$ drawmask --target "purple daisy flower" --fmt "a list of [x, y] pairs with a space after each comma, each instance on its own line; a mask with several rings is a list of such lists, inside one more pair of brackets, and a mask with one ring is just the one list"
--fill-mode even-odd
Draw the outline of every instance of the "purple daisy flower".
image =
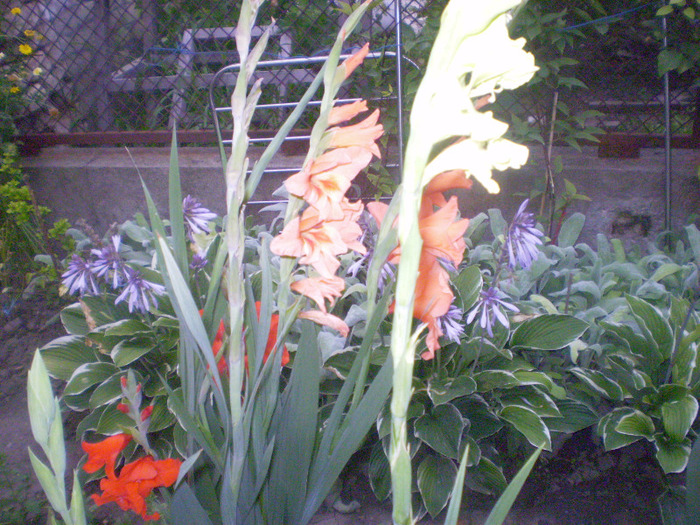
[[479, 313], [481, 314], [479, 323], [482, 329], [487, 331], [488, 337], [493, 337], [493, 328], [497, 320], [505, 327], [509, 328], [509, 320], [502, 310], [503, 308], [515, 312], [519, 312], [519, 309], [513, 304], [503, 300], [504, 294], [495, 288], [491, 287], [486, 290], [481, 292], [479, 300], [474, 308], [469, 313], [466, 320], [467, 324], [471, 324]]
[[519, 208], [515, 216], [507, 233], [506, 239], [506, 243], [509, 259], [508, 265], [511, 269], [515, 269], [518, 264], [524, 269], [529, 268], [533, 261], [537, 258], [539, 251], [538, 246], [542, 244], [543, 233], [536, 228], [535, 214], [525, 211], [530, 199], [525, 199]]
[[122, 283], [125, 277], [124, 273], [125, 269], [124, 261], [119, 254], [119, 248], [121, 241], [120, 235], [115, 235], [111, 237], [111, 243], [99, 249], [94, 249], [90, 251], [96, 258], [93, 264], [93, 272], [99, 277], [108, 280], [111, 272], [111, 285], [113, 289], [118, 288]]
[[206, 234], [211, 231], [208, 223], [218, 216], [203, 206], [191, 196], [187, 195], [183, 201], [183, 212], [188, 238], [193, 239], [194, 234]]
[[139, 271], [129, 267], [125, 267], [126, 286], [120, 295], [115, 299], [115, 305], [124, 300], [128, 300], [129, 313], [135, 309], [145, 313], [149, 311], [152, 303], [154, 307], [157, 307], [157, 302], [156, 295], [162, 295], [166, 292], [164, 286], [160, 285], [144, 280], [142, 275]]
[[68, 289], [70, 294], [75, 294], [82, 295], [88, 293], [95, 295], [99, 294], [99, 286], [95, 279], [93, 263], [84, 259], [79, 256], [74, 254], [66, 272], [62, 274], [62, 282]]

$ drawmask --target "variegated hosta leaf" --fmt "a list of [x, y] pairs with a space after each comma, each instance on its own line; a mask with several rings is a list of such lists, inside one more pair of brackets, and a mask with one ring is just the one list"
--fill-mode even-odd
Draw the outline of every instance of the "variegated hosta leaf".
[[698, 402], [691, 394], [682, 399], [677, 401], [670, 401], [665, 403], [661, 406], [662, 418], [665, 432], [673, 441], [680, 442], [685, 438], [689, 429], [697, 416], [698, 410]]

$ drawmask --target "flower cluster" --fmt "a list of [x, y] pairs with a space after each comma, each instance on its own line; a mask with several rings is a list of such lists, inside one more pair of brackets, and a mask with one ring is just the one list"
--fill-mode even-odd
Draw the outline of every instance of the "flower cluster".
[[[462, 172], [447, 172], [435, 177], [424, 191], [419, 216], [419, 229], [423, 244], [419, 264], [419, 274], [416, 284], [413, 316], [427, 325], [428, 333], [426, 340], [427, 350], [422, 355], [423, 359], [432, 359], [440, 346], [439, 337], [446, 335], [453, 340], [458, 340], [461, 330], [459, 326], [462, 313], [453, 303], [455, 297], [450, 287], [450, 280], [447, 268], [454, 269], [461, 263], [466, 246], [464, 235], [469, 223], [468, 219], [458, 219], [458, 201], [456, 195], [447, 200], [442, 191], [459, 187], [470, 187], [471, 185]], [[386, 204], [376, 202], [368, 204], [368, 209], [380, 226], [388, 208]], [[398, 246], [389, 258], [389, 263], [398, 264], [401, 250]]]
[[[366, 101], [359, 101], [336, 107], [330, 111], [327, 129], [322, 141], [326, 146], [324, 151], [314, 159], [306, 163], [302, 170], [285, 181], [285, 186], [289, 193], [304, 200], [309, 205], [301, 214], [287, 223], [282, 232], [271, 242], [271, 251], [278, 255], [298, 258], [299, 263], [310, 266], [310, 275], [291, 284], [292, 290], [309, 298], [317, 305], [318, 309], [303, 312], [300, 316], [331, 327], [346, 335], [350, 330], [343, 321], [329, 313], [326, 301], [332, 307], [345, 288], [345, 281], [336, 275], [340, 263], [337, 257], [352, 250], [361, 254], [366, 253], [366, 248], [361, 242], [362, 230], [358, 222], [364, 208], [362, 201], [350, 202], [346, 194], [356, 176], [369, 165], [373, 157], [381, 157], [376, 141], [383, 133], [383, 126], [378, 123], [379, 111], [375, 110], [368, 117], [356, 124], [340, 126], [368, 110]], [[362, 62], [369, 49], [367, 45], [342, 64], [346, 78]]]
[[82, 442], [82, 447], [89, 457], [82, 468], [89, 473], [94, 473], [104, 467], [106, 476], [100, 482], [101, 494], [93, 494], [92, 498], [96, 505], [101, 505], [112, 502], [117, 503], [122, 510], [132, 510], [140, 515], [145, 520], [157, 520], [161, 518], [158, 512], [147, 514], [146, 499], [156, 487], [171, 487], [177, 479], [182, 461], [171, 458], [156, 461], [150, 454], [124, 465], [117, 475], [115, 470], [116, 462], [119, 455], [133, 438], [127, 434], [117, 434], [97, 443]]
[[121, 238], [118, 234], [111, 237], [111, 243], [98, 249], [92, 249], [90, 253], [93, 258], [87, 259], [75, 254], [71, 258], [67, 271], [62, 274], [63, 285], [67, 287], [70, 294], [85, 295], [97, 295], [101, 292], [97, 277], [107, 282], [116, 290], [123, 286], [123, 289], [116, 299], [115, 304], [126, 300], [130, 312], [135, 311], [148, 312], [152, 306], [157, 306], [156, 296], [165, 294], [165, 288], [161, 285], [145, 280], [141, 272], [137, 269], [127, 265], [119, 253]]

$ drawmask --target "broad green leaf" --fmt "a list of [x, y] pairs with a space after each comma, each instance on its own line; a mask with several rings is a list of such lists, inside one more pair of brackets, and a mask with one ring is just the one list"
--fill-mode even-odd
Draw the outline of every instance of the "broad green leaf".
[[512, 425], [517, 430], [524, 435], [529, 442], [537, 447], [541, 446], [547, 450], [551, 450], [551, 439], [549, 430], [540, 417], [531, 409], [523, 406], [513, 405], [503, 407], [500, 413], [500, 417]]
[[520, 381], [521, 385], [540, 385], [550, 392], [554, 389], [554, 383], [549, 375], [544, 372], [524, 370], [516, 370], [512, 374]]
[[113, 405], [106, 406], [104, 411], [101, 415], [96, 427], [96, 431], [101, 434], [108, 435], [112, 435], [123, 432], [127, 428], [135, 427], [134, 421], [128, 416], [116, 409], [116, 404], [111, 404]]
[[636, 297], [630, 295], [626, 295], [626, 299], [634, 315], [637, 322], [643, 331], [647, 331], [647, 341], [655, 345], [659, 350], [664, 359], [668, 359], [671, 354], [673, 346], [673, 335], [670, 326], [664, 317], [658, 309], [645, 301]]
[[[90, 409], [94, 409], [98, 407], [114, 401], [122, 397], [121, 377], [125, 377], [125, 373], [111, 376], [96, 388], [91, 394], [89, 402]], [[136, 381], [141, 382], [141, 380]]]
[[466, 396], [472, 393], [476, 390], [477, 386], [476, 382], [469, 376], [464, 375], [451, 379], [433, 379], [428, 382], [427, 388], [428, 394], [435, 405], [447, 403], [458, 397]]
[[582, 230], [585, 223], [585, 216], [582, 214], [577, 212], [568, 217], [561, 226], [557, 239], [558, 246], [563, 247], [569, 247], [574, 246]]
[[627, 414], [620, 418], [616, 425], [615, 430], [620, 433], [632, 436], [644, 437], [651, 441], [655, 430], [654, 422], [649, 416], [635, 409], [632, 413]]
[[690, 444], [690, 440], [686, 439], [681, 442], [675, 442], [667, 440], [664, 435], [657, 434], [655, 441], [655, 445], [657, 450], [656, 457], [665, 473], [680, 473], [685, 469], [689, 459], [691, 450]]
[[135, 319], [124, 319], [110, 324], [105, 327], [105, 336], [131, 336], [138, 334], [146, 333], [150, 334], [154, 333], [154, 330], [146, 324]]
[[573, 433], [588, 427], [597, 423], [599, 418], [597, 413], [592, 409], [583, 403], [572, 399], [556, 400], [557, 407], [561, 414], [561, 418], [553, 418], [547, 419], [547, 425], [550, 431], [555, 431], [567, 433]]
[[604, 444], [607, 451], [614, 450], [624, 447], [642, 438], [639, 436], [634, 436], [627, 434], [623, 434], [617, 431], [616, 427], [621, 418], [633, 412], [630, 408], [619, 408], [612, 411], [601, 418], [598, 424], [598, 434], [603, 437]]
[[414, 426], [416, 436], [437, 452], [451, 458], [455, 459], [459, 458], [459, 451], [461, 436], [465, 423], [458, 409], [450, 404], [444, 404], [435, 407], [428, 413], [416, 419]]
[[60, 317], [63, 325], [67, 332], [72, 335], [85, 335], [91, 330], [88, 326], [80, 303], [75, 303], [66, 307], [61, 310]]
[[150, 423], [148, 429], [149, 432], [156, 432], [169, 427], [174, 424], [176, 418], [169, 410], [167, 407], [167, 396], [158, 396], [153, 403], [153, 411], [150, 419]]
[[382, 445], [380, 441], [377, 441], [372, 448], [368, 465], [368, 474], [370, 485], [375, 496], [380, 501], [384, 501], [389, 495], [391, 491], [391, 485], [390, 466]]
[[684, 227], [687, 236], [693, 252], [694, 259], [696, 262], [700, 261], [700, 232], [695, 224], [691, 224]]
[[501, 236], [506, 234], [508, 225], [504, 218], [500, 209], [493, 208], [488, 210], [489, 222], [493, 236], [497, 239]]
[[484, 525], [501, 525], [505, 520], [515, 500], [536, 462], [542, 450], [541, 445], [530, 457], [526, 463], [521, 468], [497, 501], [487, 519]]
[[457, 468], [451, 460], [443, 456], [427, 455], [420, 464], [417, 471], [417, 484], [424, 503], [428, 511], [433, 518], [445, 507], [449, 498], [457, 472]]
[[84, 336], [78, 336], [70, 335], [55, 339], [40, 349], [41, 354], [45, 365], [51, 376], [64, 381], [68, 381], [76, 369], [80, 366], [97, 360], [93, 349], [86, 345]]
[[493, 435], [503, 427], [503, 424], [481, 397], [472, 395], [465, 398], [456, 399], [453, 404], [457, 407], [464, 418], [468, 419], [469, 423], [468, 432], [471, 437], [477, 441]]
[[562, 417], [554, 401], [545, 393], [533, 388], [528, 389], [518, 389], [513, 393], [502, 396], [500, 400], [502, 405], [506, 406], [513, 405], [519, 405], [533, 410], [539, 417], [558, 418]]
[[680, 266], [674, 263], [665, 263], [656, 269], [650, 278], [651, 280], [656, 282], [660, 281], [673, 274], [681, 270]]
[[661, 407], [662, 416], [662, 420], [665, 432], [672, 440], [679, 442], [684, 440], [698, 413], [698, 403], [695, 397], [688, 395], [683, 400], [665, 402]]
[[101, 362], [96, 362], [92, 363], [87, 363], [80, 366], [75, 370], [65, 387], [64, 391], [64, 395], [73, 395], [82, 393], [91, 387], [104, 381], [114, 375], [120, 372], [120, 369], [111, 363]]
[[662, 495], [657, 498], [659, 508], [663, 525], [690, 525], [698, 522], [696, 520], [688, 521], [688, 516], [686, 513], [686, 499], [688, 494], [685, 487], [681, 486], [669, 486]]
[[114, 346], [110, 354], [115, 364], [119, 367], [124, 367], [132, 363], [152, 351], [155, 347], [152, 340], [148, 339], [131, 339], [121, 341]]
[[495, 463], [486, 457], [482, 457], [478, 465], [468, 468], [467, 472], [466, 481], [467, 486], [476, 491], [488, 494], [500, 494], [504, 492], [507, 487], [507, 481], [502, 471], [502, 468], [498, 467]]
[[457, 299], [459, 307], [465, 312], [469, 311], [476, 303], [483, 288], [483, 279], [479, 267], [474, 264], [461, 271], [452, 281], [453, 285], [457, 291]]
[[600, 372], [593, 370], [584, 370], [580, 368], [573, 368], [569, 370], [585, 384], [596, 392], [614, 401], [622, 401], [625, 396], [623, 389], [618, 383], [610, 379]]
[[516, 328], [511, 338], [511, 346], [516, 347], [540, 350], [556, 350], [564, 347], [580, 337], [588, 327], [587, 323], [569, 315], [543, 315], [524, 322]]
[[520, 381], [513, 373], [501, 370], [487, 370], [473, 375], [476, 381], [479, 392], [486, 392], [495, 389], [506, 389], [521, 385]]

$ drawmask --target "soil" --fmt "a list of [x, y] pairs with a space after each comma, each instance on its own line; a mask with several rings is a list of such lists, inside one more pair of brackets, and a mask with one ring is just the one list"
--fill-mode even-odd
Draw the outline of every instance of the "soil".
[[[646, 443], [638, 442], [624, 449], [607, 453], [590, 430], [584, 430], [570, 437], [559, 446], [556, 453], [543, 453], [505, 523], [509, 525], [656, 525], [662, 523], [656, 500], [662, 493], [666, 482]], [[0, 463], [0, 525], [13, 525], [41, 523], [45, 499], [32, 473], [26, 447], [34, 445], [26, 406], [26, 374], [35, 350], [55, 338], [65, 334], [58, 316], [60, 304], [39, 294], [11, 305], [0, 296]], [[364, 470], [366, 466], [360, 461], [349, 470], [344, 479], [343, 500], [359, 502], [359, 508], [350, 513], [337, 512], [332, 506], [322, 509], [312, 521], [314, 525], [382, 525], [392, 522], [389, 502], [378, 502], [371, 493]], [[463, 499], [469, 510], [462, 513], [461, 525], [482, 525], [494, 500], [472, 493], [466, 493]], [[98, 522], [106, 524], [141, 523], [120, 513], [118, 508], [110, 510], [105, 505], [96, 516]], [[81, 452], [74, 440], [68, 442], [68, 469], [77, 465]], [[443, 515], [433, 520], [428, 519], [421, 522], [425, 525], [442, 523]]]

